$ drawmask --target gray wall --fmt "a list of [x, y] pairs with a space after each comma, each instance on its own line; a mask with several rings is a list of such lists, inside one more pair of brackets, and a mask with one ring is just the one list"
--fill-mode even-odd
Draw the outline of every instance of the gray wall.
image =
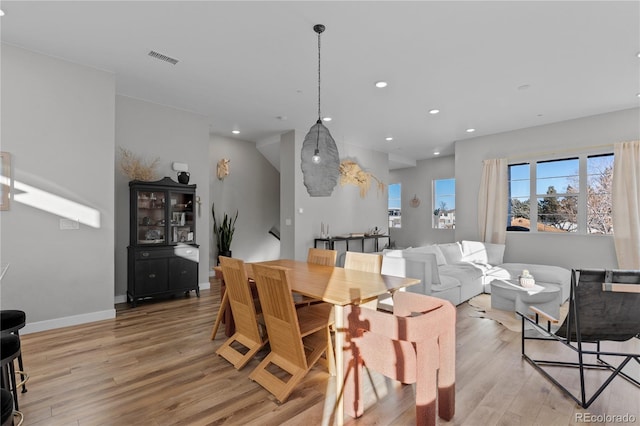
[[[432, 181], [438, 179], [447, 179], [455, 177], [454, 156], [419, 161], [415, 167], [389, 171], [389, 183], [401, 183], [401, 228], [392, 228], [390, 234], [397, 247], [412, 247], [436, 243], [450, 242], [454, 240], [454, 230], [432, 228], [433, 196]], [[420, 205], [414, 208], [409, 205], [410, 201], [415, 196], [420, 200]]]
[[[540, 156], [567, 155], [603, 145], [640, 138], [640, 109], [630, 109], [509, 132], [470, 139], [457, 142], [455, 146], [456, 196], [456, 221], [455, 240], [477, 239], [479, 234], [477, 223], [477, 201], [483, 160], [502, 157], [515, 158], [521, 161], [530, 156], [535, 159]], [[506, 244], [505, 260], [513, 262], [520, 261], [532, 263], [553, 264], [571, 268], [589, 267], [596, 268], [617, 268], [612, 236], [529, 233], [508, 233]], [[604, 148], [593, 148], [594, 153], [601, 152]]]
[[[2, 150], [11, 153], [14, 182], [11, 210], [0, 212], [1, 242], [1, 265], [11, 264], [2, 282], [2, 309], [23, 309], [27, 315], [26, 332], [114, 317], [114, 166], [114, 78], [112, 74], [45, 56], [2, 43], [1, 72], [1, 130]], [[79, 219], [79, 230], [60, 230], [60, 220], [64, 215]]]
[[200, 197], [201, 205], [196, 207], [196, 241], [200, 246], [199, 280], [201, 288], [209, 288], [209, 231], [210, 227], [209, 176], [208, 152], [209, 148], [209, 128], [204, 116], [119, 95], [116, 98], [116, 131], [115, 136], [116, 148], [111, 160], [115, 167], [116, 225], [116, 301], [124, 301], [126, 297], [127, 277], [127, 248], [129, 241], [129, 178], [120, 171], [120, 148], [127, 149], [144, 159], [152, 160], [156, 158], [160, 160], [157, 169], [158, 180], [167, 175], [177, 182], [177, 172], [172, 170], [172, 162], [188, 163], [190, 175], [189, 183], [197, 185], [196, 195]]
[[[273, 226], [279, 226], [280, 194], [280, 176], [278, 172], [256, 148], [255, 143], [237, 139], [211, 135], [210, 141], [208, 161], [211, 202], [203, 206], [203, 212], [212, 218], [211, 203], [215, 203], [216, 217], [220, 220], [225, 213], [232, 216], [238, 210], [238, 217], [231, 247], [233, 256], [248, 262], [277, 259], [280, 255], [280, 242], [267, 232]], [[230, 158], [230, 174], [222, 180], [218, 180], [216, 172], [217, 162], [222, 158]], [[208, 236], [211, 246], [211, 266], [215, 266], [217, 253], [212, 224], [208, 228]]]

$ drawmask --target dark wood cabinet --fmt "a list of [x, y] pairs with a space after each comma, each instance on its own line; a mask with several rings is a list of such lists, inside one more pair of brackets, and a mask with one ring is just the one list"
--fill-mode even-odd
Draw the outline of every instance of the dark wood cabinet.
[[128, 273], [127, 296], [130, 303], [135, 307], [139, 300], [150, 297], [164, 296], [195, 291], [199, 298], [198, 272], [199, 250], [195, 240], [196, 222], [195, 211], [196, 195], [196, 185], [180, 184], [167, 177], [156, 182], [130, 181], [130, 243], [128, 249]]

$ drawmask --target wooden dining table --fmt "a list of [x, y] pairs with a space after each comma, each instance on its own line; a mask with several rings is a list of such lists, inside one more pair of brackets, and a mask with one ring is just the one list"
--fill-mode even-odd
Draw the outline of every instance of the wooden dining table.
[[[344, 380], [344, 363], [345, 329], [344, 307], [350, 305], [368, 301], [387, 293], [392, 293], [400, 289], [420, 283], [419, 279], [400, 277], [360, 271], [331, 266], [325, 266], [294, 260], [283, 259], [256, 263], [263, 265], [287, 268], [292, 291], [301, 295], [333, 304], [335, 308], [335, 330], [336, 388], [335, 424], [342, 425], [344, 421], [344, 405], [341, 397]], [[252, 264], [246, 263], [248, 277], [253, 277]]]

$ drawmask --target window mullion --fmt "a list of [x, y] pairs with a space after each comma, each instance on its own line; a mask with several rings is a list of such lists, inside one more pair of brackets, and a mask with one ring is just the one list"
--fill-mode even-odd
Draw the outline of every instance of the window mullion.
[[587, 187], [588, 187], [587, 166], [587, 156], [582, 154], [579, 158], [579, 180], [578, 207], [578, 215], [577, 219], [578, 223], [578, 234], [585, 235], [588, 233], [587, 226], [587, 196], [588, 192]]
[[537, 175], [537, 162], [531, 162], [529, 167], [530, 171], [530, 207], [529, 205], [530, 213], [530, 232], [538, 232], [537, 221], [538, 223], [538, 208], [537, 181], [536, 183]]

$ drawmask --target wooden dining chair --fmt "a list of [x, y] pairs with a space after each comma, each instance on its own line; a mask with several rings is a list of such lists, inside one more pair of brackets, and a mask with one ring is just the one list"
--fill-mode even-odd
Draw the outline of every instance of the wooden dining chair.
[[[382, 255], [370, 253], [366, 253], [347, 251], [345, 255], [345, 261], [344, 268], [349, 269], [380, 274], [381, 273], [383, 256]], [[361, 302], [359, 306], [375, 310], [377, 309], [378, 301], [378, 296], [370, 300]]]
[[[243, 260], [220, 256], [220, 261], [226, 285], [226, 290], [235, 325], [235, 333], [217, 349], [216, 353], [226, 359], [237, 369], [244, 367], [263, 346], [267, 343], [268, 339], [265, 331], [259, 323], [258, 311], [254, 302]], [[239, 344], [244, 348], [242, 352], [235, 348], [233, 344]]]
[[327, 266], [335, 266], [337, 258], [337, 252], [336, 250], [309, 248], [308, 252], [307, 261], [309, 263], [317, 264]]
[[345, 261], [344, 268], [362, 271], [366, 272], [381, 273], [382, 263], [382, 255], [370, 253], [366, 253], [347, 251], [345, 257]]
[[335, 375], [335, 361], [329, 328], [332, 323], [332, 304], [320, 303], [296, 309], [289, 281], [287, 269], [255, 264], [253, 268], [263, 315], [270, 341], [271, 351], [248, 377], [255, 381], [275, 396], [278, 401], [285, 402], [293, 390], [301, 381], [307, 373], [324, 354], [328, 369], [331, 375]]

